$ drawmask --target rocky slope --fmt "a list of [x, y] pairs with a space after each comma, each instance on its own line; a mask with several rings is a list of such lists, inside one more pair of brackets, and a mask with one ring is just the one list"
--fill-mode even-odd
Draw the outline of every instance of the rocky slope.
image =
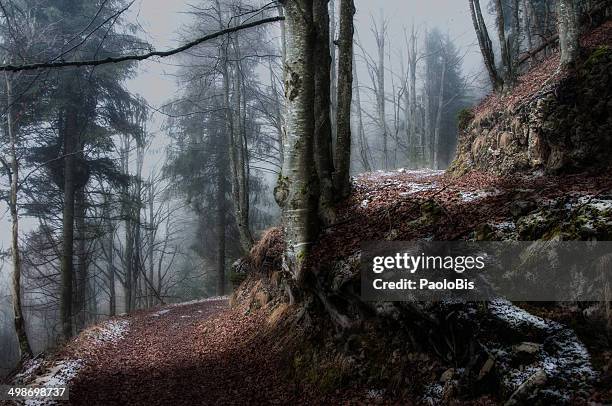
[[552, 54], [519, 79], [519, 85], [506, 95], [492, 95], [473, 110], [463, 112], [460, 119], [461, 131], [457, 156], [448, 171], [458, 176], [474, 169], [503, 174], [540, 170], [549, 173], [556, 173], [608, 166], [612, 154], [612, 35], [612, 21], [608, 21], [582, 39], [583, 49], [583, 58], [574, 71], [558, 71], [559, 54]]

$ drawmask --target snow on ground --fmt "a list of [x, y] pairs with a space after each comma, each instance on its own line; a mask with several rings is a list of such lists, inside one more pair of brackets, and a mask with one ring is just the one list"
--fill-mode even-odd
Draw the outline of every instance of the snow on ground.
[[368, 172], [357, 175], [357, 179], [361, 178], [370, 180], [381, 181], [401, 175], [407, 175], [412, 176], [417, 179], [443, 175], [445, 172], [444, 170], [422, 169], [408, 170], [410, 169], [401, 168], [393, 171], [387, 171], [379, 170], [371, 172]]
[[406, 196], [421, 192], [426, 191], [432, 190], [438, 188], [438, 184], [435, 182], [428, 183], [423, 183], [409, 182], [403, 184], [411, 189], [409, 191], [400, 193], [400, 196]]
[[129, 320], [108, 320], [85, 331], [84, 334], [89, 340], [97, 345], [108, 342], [118, 342], [125, 334], [129, 328]]
[[156, 317], [162, 316], [163, 315], [171, 311], [169, 310], [171, 309], [162, 309], [152, 314], [151, 316]]
[[15, 375], [14, 380], [17, 381], [25, 381], [29, 379], [42, 365], [44, 360], [41, 358], [37, 358], [35, 359], [31, 359], [27, 361], [23, 366], [21, 372]]
[[612, 209], [612, 200], [597, 198], [594, 196], [582, 196], [578, 199], [577, 203], [580, 207], [582, 205], [586, 205], [596, 210], [601, 212], [608, 211]]
[[441, 170], [421, 169], [417, 170], [399, 169], [394, 171], [378, 171], [363, 173], [357, 176], [355, 180], [358, 184], [360, 181], [373, 182], [377, 185], [374, 192], [366, 194], [360, 204], [361, 208], [365, 209], [376, 199], [377, 191], [386, 188], [398, 189], [399, 195], [403, 197], [439, 188], [439, 184], [431, 177], [436, 177], [445, 173]]
[[[31, 361], [24, 366], [24, 370], [15, 377], [15, 382], [27, 382], [28, 385], [46, 387], [65, 387], [76, 377], [79, 371], [85, 364], [84, 360], [77, 358], [66, 358], [52, 361], [46, 361], [39, 359]], [[122, 339], [129, 329], [130, 324], [128, 320], [118, 319], [111, 319], [86, 329], [77, 340], [83, 340], [94, 348], [101, 347], [110, 343], [115, 343]], [[24, 404], [33, 406], [40, 405], [54, 405], [59, 403], [46, 399], [30, 399]], [[32, 379], [38, 370], [43, 370], [33, 381]]]
[[214, 296], [216, 297], [211, 297], [202, 299], [198, 299], [190, 301], [178, 303], [174, 303], [167, 306], [168, 308], [186, 306], [190, 305], [197, 304], [214, 301], [229, 300], [229, 296]]
[[[52, 367], [47, 370], [46, 373], [40, 376], [30, 384], [34, 386], [51, 387], [66, 387], [69, 383], [77, 374], [84, 364], [83, 360], [77, 359], [68, 359], [55, 362]], [[28, 406], [49, 405], [57, 404], [57, 402], [46, 399], [29, 399], [24, 403]]]
[[[588, 351], [572, 330], [556, 322], [544, 319], [529, 313], [504, 299], [497, 299], [490, 302], [489, 308], [493, 315], [519, 330], [537, 329], [545, 334], [544, 350], [535, 363], [527, 366], [523, 369], [515, 369], [505, 378], [505, 382], [508, 387], [516, 389], [530, 377], [539, 371], [544, 371], [547, 378], [560, 383], [572, 383], [573, 388], [563, 387], [546, 389], [550, 395], [555, 395], [560, 401], [567, 402], [571, 397], [571, 390], [585, 390], [598, 375], [592, 368]], [[502, 357], [506, 354], [501, 353], [497, 355]]]
[[490, 191], [482, 190], [476, 191], [460, 191], [460, 195], [461, 199], [465, 202], [472, 202], [484, 198], [492, 196], [496, 196], [503, 192], [496, 190]]

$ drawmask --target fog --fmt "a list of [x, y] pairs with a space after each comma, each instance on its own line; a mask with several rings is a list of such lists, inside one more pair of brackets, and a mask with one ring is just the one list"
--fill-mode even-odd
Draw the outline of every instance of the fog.
[[[364, 53], [376, 55], [376, 42], [372, 27], [384, 21], [388, 26], [386, 37], [386, 71], [385, 93], [395, 94], [406, 57], [406, 39], [413, 25], [418, 36], [419, 53], [423, 53], [423, 41], [426, 33], [436, 29], [456, 46], [459, 63], [457, 69], [467, 84], [463, 90], [472, 98], [462, 104], [473, 102], [482, 94], [480, 78], [482, 59], [477, 46], [468, 8], [465, 2], [453, 0], [380, 0], [356, 0], [355, 37], [359, 45], [355, 47], [357, 74], [360, 83], [362, 107], [364, 111], [366, 137], [371, 144], [372, 169], [394, 169], [380, 165], [380, 148], [376, 139], [378, 129], [374, 119], [375, 95], [370, 91], [372, 84]], [[149, 111], [146, 130], [150, 138], [145, 150], [141, 176], [145, 180], [160, 175], [167, 159], [168, 149], [172, 142], [167, 111], [169, 101], [179, 98], [191, 87], [182, 80], [186, 58], [182, 56], [162, 59], [154, 58], [138, 63], [133, 75], [123, 83], [128, 91], [143, 98]], [[215, 249], [205, 230], [212, 229], [212, 223], [199, 224], [206, 218], [199, 219], [182, 194], [171, 192], [154, 202], [155, 210], [166, 207], [176, 229], [158, 232], [159, 239], [172, 233], [171, 245], [176, 247], [175, 251], [159, 261], [163, 266], [203, 270], [196, 282], [209, 281], [206, 270], [213, 266], [210, 258], [198, 257], [198, 250], [211, 251]], [[126, 22], [136, 24], [138, 28], [136, 35], [150, 43], [156, 49], [174, 48], [200, 34], [193, 31], [194, 18], [192, 14], [194, 1], [140, 0], [134, 3], [124, 16]], [[7, 371], [16, 360], [16, 340], [11, 338], [12, 324], [9, 283], [11, 268], [10, 255], [4, 255], [0, 277], [0, 325], [4, 333], [0, 338], [4, 355], [0, 360], [0, 371]], [[53, 319], [57, 317], [56, 297], [48, 311], [28, 309], [27, 305], [34, 302], [41, 294], [35, 287], [26, 292], [26, 318], [30, 337], [34, 337], [35, 351], [40, 351], [53, 344], [58, 330]], [[252, 204], [264, 220], [254, 228], [256, 232], [277, 222], [278, 211], [271, 196], [277, 176], [275, 166], [262, 161], [261, 170], [252, 170], [263, 182], [262, 190], [268, 195], [253, 200]], [[10, 218], [5, 201], [0, 204], [0, 248], [6, 253], [10, 247]], [[214, 284], [191, 290], [187, 289], [173, 291], [170, 301], [188, 299], [192, 296], [214, 294]], [[40, 227], [39, 220], [21, 213], [21, 238]], [[104, 318], [109, 310], [100, 293], [93, 300], [97, 313], [90, 322]], [[270, 81], [267, 64], [253, 68], [258, 80], [268, 87]], [[270, 26], [268, 33], [277, 47], [280, 42], [280, 29]], [[125, 298], [117, 281], [117, 297], [118, 313], [123, 311]], [[419, 66], [416, 88], [420, 92], [425, 82], [423, 68]], [[128, 161], [132, 171], [136, 164], [137, 156], [133, 153]], [[405, 166], [406, 160], [396, 159], [393, 167]], [[359, 163], [354, 163], [353, 174], [363, 169]], [[0, 180], [0, 187], [8, 189], [7, 178]], [[392, 117], [392, 106], [388, 105], [388, 118]], [[173, 186], [168, 180], [161, 188]], [[454, 131], [449, 131], [448, 138], [455, 137]], [[448, 122], [454, 123], [454, 111]], [[230, 251], [227, 260], [235, 259]], [[422, 161], [414, 166], [427, 166]], [[118, 237], [123, 232], [119, 225]]]

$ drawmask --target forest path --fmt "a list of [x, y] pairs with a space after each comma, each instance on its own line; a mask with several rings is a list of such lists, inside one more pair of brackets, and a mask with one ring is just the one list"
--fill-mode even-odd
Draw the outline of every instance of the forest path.
[[290, 400], [287, 386], [279, 383], [280, 377], [274, 372], [280, 360], [278, 354], [265, 353], [259, 349], [262, 337], [260, 328], [265, 321], [256, 315], [245, 315], [228, 307], [227, 299], [217, 299], [166, 307], [153, 311], [141, 312], [129, 317], [129, 329], [120, 340], [106, 344], [82, 358], [84, 365], [70, 384], [70, 405], [130, 405], [255, 404], [285, 403]]

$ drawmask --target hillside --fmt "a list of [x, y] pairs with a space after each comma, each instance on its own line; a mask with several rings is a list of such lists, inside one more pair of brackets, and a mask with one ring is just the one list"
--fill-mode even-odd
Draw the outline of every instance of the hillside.
[[[70, 404], [163, 404], [190, 401], [203, 404], [240, 404], [244, 402], [310, 404], [333, 403], [352, 399], [361, 403], [436, 402], [455, 397], [480, 404], [496, 404], [501, 399], [519, 399], [527, 393], [538, 393], [548, 400], [610, 399], [609, 343], [598, 312], [574, 306], [559, 307], [548, 305], [526, 307], [533, 315], [504, 301], [491, 304], [487, 312], [457, 324], [456, 339], [474, 334], [499, 350], [494, 362], [478, 351], [463, 366], [411, 341], [406, 327], [415, 322], [404, 304], [394, 304], [395, 310], [374, 306], [370, 318], [352, 320], [354, 325], [341, 334], [332, 334], [323, 318], [306, 320], [301, 306], [289, 306], [277, 267], [279, 262], [278, 233], [272, 230], [254, 250], [252, 259], [262, 267], [253, 270], [227, 306], [227, 299], [212, 299], [164, 307], [108, 321], [88, 329], [58, 353], [26, 365], [14, 382], [70, 383]], [[360, 272], [350, 272], [360, 241], [371, 239], [455, 238], [486, 239], [534, 239], [553, 234], [567, 238], [608, 238], [612, 230], [612, 178], [609, 173], [592, 176], [513, 178], [472, 173], [457, 179], [436, 171], [404, 171], [364, 174], [355, 181], [355, 193], [345, 202], [338, 225], [327, 230], [320, 242], [320, 272], [326, 271], [337, 289], [327, 293], [333, 298], [350, 298]], [[473, 392], [473, 374], [480, 375], [481, 391]], [[570, 321], [576, 332], [551, 320]], [[342, 248], [331, 252], [322, 248], [331, 244]], [[423, 337], [411, 336], [417, 343]]]
[[612, 58], [612, 21], [608, 21], [582, 37], [583, 58], [574, 71], [562, 71], [558, 69], [559, 61], [559, 52], [552, 53], [519, 78], [516, 87], [506, 94], [492, 94], [472, 110], [463, 112], [460, 121], [460, 135], [457, 155], [449, 169], [450, 173], [461, 175], [473, 169], [503, 174], [534, 171], [543, 171], [547, 173], [577, 172], [590, 168], [609, 166], [612, 143], [612, 119], [610, 114]]

